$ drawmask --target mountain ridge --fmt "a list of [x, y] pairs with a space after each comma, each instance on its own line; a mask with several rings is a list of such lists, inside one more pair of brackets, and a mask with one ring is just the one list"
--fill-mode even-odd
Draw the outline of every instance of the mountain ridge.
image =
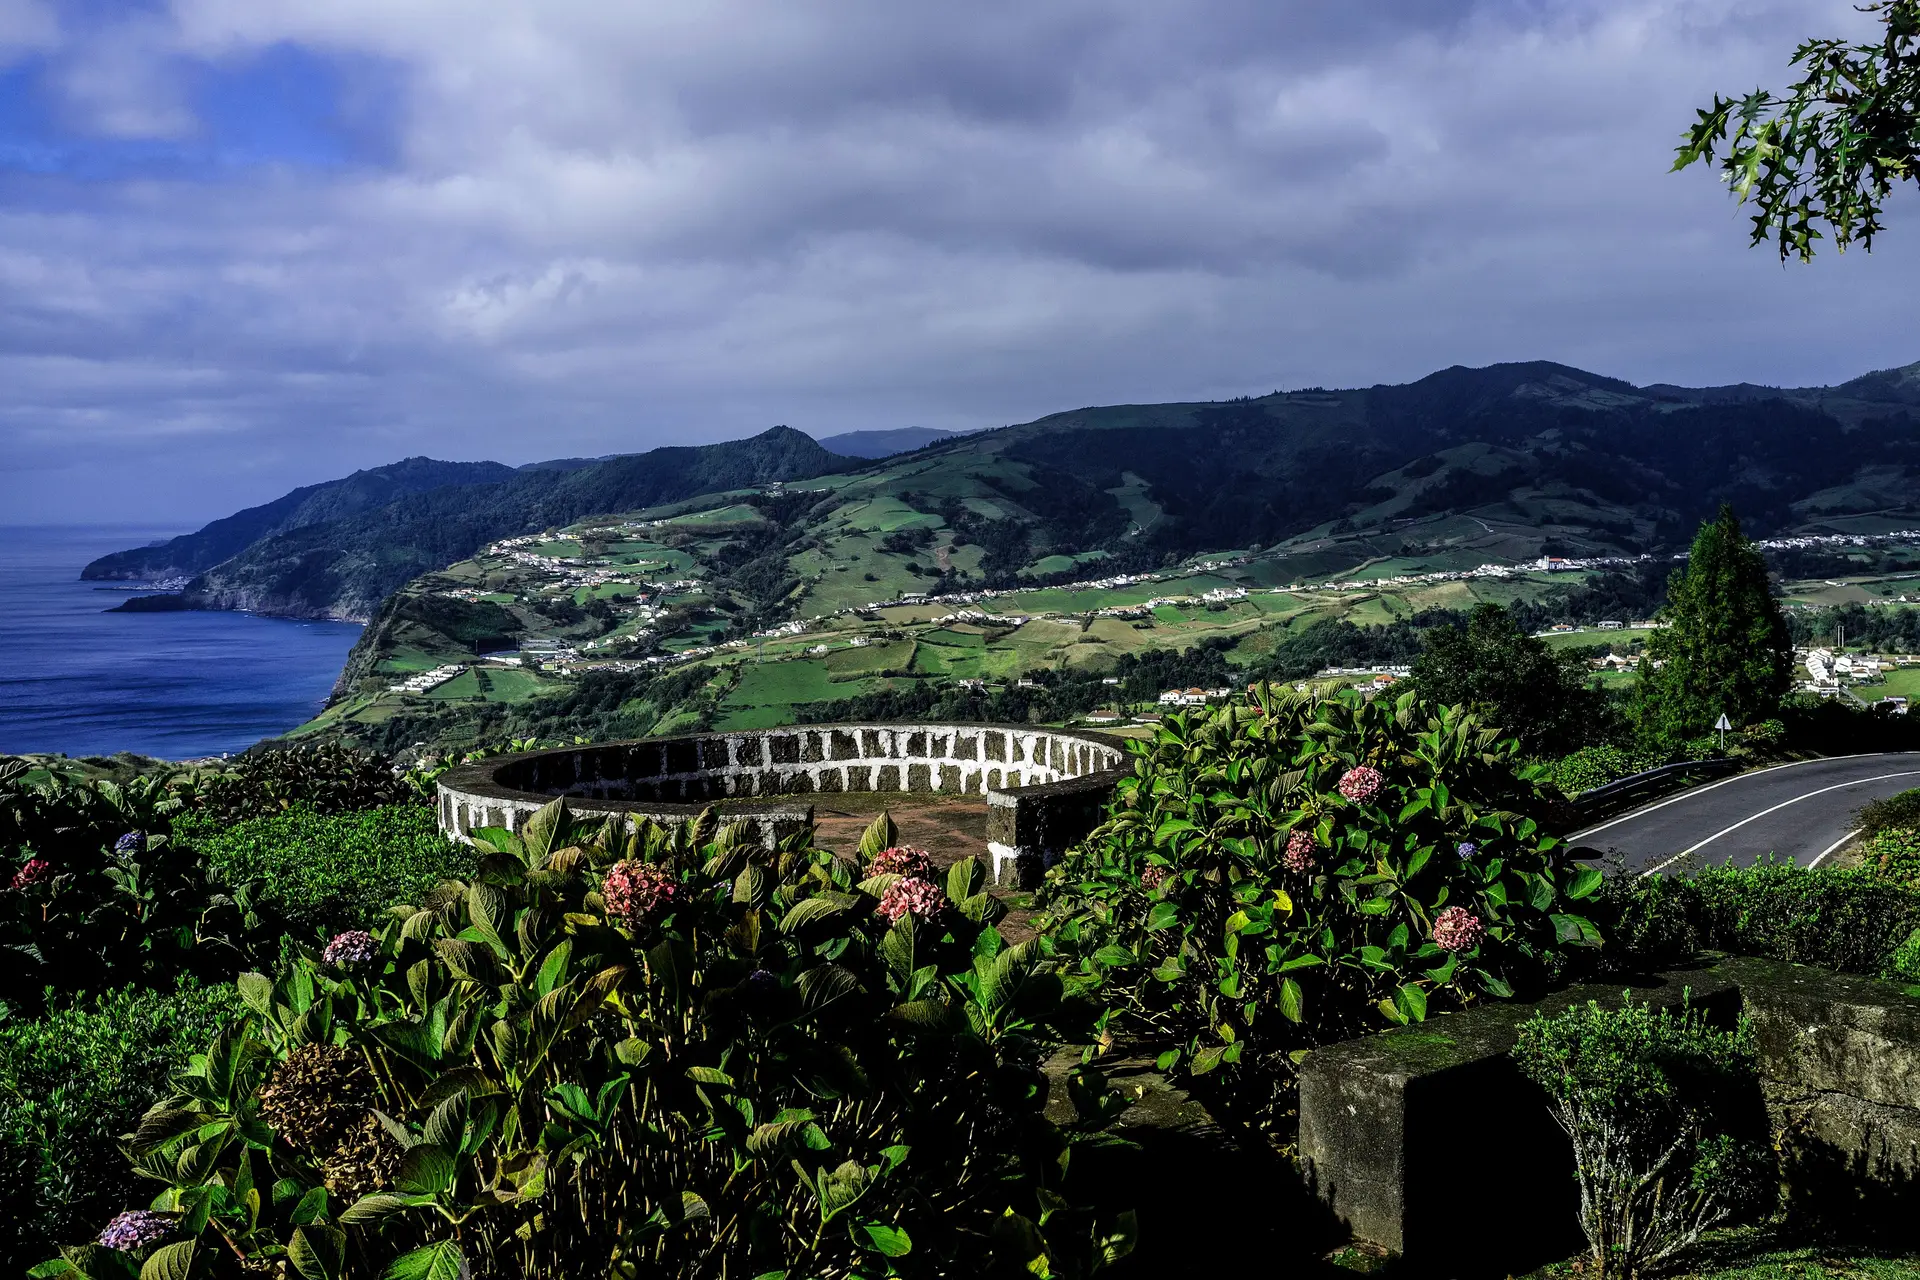
[[[1870, 372], [1830, 388], [1644, 387], [1546, 360], [1442, 369], [1413, 382], [1333, 391], [1315, 388], [1223, 401], [1087, 406], [988, 431], [936, 437], [911, 452], [862, 461], [785, 427], [717, 446], [676, 446], [559, 468], [464, 464], [480, 482], [419, 488], [377, 505], [360, 493], [324, 498], [312, 486], [230, 518], [222, 548], [256, 525], [267, 531], [217, 563], [196, 565], [187, 603], [316, 617], [368, 618], [400, 584], [460, 560], [491, 540], [600, 514], [833, 475], [814, 515], [782, 517], [792, 546], [742, 542], [741, 557], [766, 559], [768, 574], [804, 583], [822, 557], [874, 557], [871, 582], [897, 570], [1001, 583], [1059, 574], [1096, 555], [1117, 569], [1151, 567], [1195, 552], [1283, 544], [1308, 554], [1355, 538], [1385, 557], [1458, 547], [1461, 552], [1634, 554], [1679, 541], [1720, 501], [1731, 501], [1756, 531], [1920, 519], [1920, 506], [1904, 498], [1920, 475], [1920, 364]], [[885, 492], [889, 515], [832, 515], [853, 492]], [[167, 558], [136, 548], [88, 566], [92, 577]], [[334, 519], [313, 519], [329, 501], [344, 508]]]

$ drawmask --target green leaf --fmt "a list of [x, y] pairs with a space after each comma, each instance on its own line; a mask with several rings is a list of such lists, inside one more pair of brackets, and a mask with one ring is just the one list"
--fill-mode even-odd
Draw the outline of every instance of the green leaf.
[[864, 832], [857, 846], [857, 851], [863, 864], [869, 863], [880, 853], [895, 844], [897, 839], [895, 825], [889, 813], [883, 810]]
[[782, 933], [791, 933], [806, 924], [825, 919], [845, 911], [856, 904], [860, 900], [852, 896], [829, 893], [821, 893], [802, 900], [794, 905], [781, 920], [779, 927]]
[[858, 1229], [867, 1237], [864, 1246], [891, 1258], [903, 1257], [911, 1252], [912, 1245], [907, 1231], [878, 1222], [861, 1222]]
[[255, 972], [239, 974], [235, 981], [237, 991], [245, 1004], [263, 1017], [271, 1019], [274, 1002], [274, 984], [272, 979]]
[[1148, 931], [1160, 931], [1175, 925], [1179, 919], [1179, 909], [1176, 903], [1163, 901], [1154, 905], [1150, 912], [1146, 926]]
[[748, 864], [735, 879], [732, 892], [732, 900], [738, 903], [757, 904], [762, 901], [766, 893], [768, 877], [765, 871], [757, 865]]
[[1425, 991], [1417, 986], [1409, 984], [1399, 987], [1398, 1004], [1410, 1021], [1424, 1021], [1426, 1017], [1428, 1001]]
[[469, 1096], [463, 1092], [446, 1099], [437, 1105], [424, 1124], [422, 1132], [424, 1142], [451, 1152], [458, 1152], [463, 1144], [465, 1129], [470, 1112]]
[[304, 1225], [323, 1220], [326, 1216], [328, 1200], [328, 1192], [324, 1186], [318, 1186], [310, 1189], [303, 1195], [290, 1216], [293, 1222]]
[[295, 1229], [288, 1246], [288, 1260], [304, 1280], [339, 1280], [344, 1271], [345, 1233], [339, 1230], [316, 1226], [302, 1226]]
[[571, 960], [572, 944], [570, 939], [563, 939], [545, 958], [536, 980], [535, 989], [538, 995], [545, 996], [561, 985], [566, 979], [567, 970]]
[[1280, 1008], [1283, 1015], [1291, 1022], [1300, 1023], [1304, 1018], [1302, 993], [1298, 982], [1292, 977], [1282, 978], [1279, 996]]
[[951, 1006], [942, 1001], [930, 999], [922, 999], [897, 1006], [887, 1013], [885, 1020], [890, 1024], [910, 1030], [937, 1033], [954, 1030], [962, 1023]]
[[148, 1257], [141, 1269], [140, 1280], [187, 1280], [191, 1272], [196, 1248], [194, 1241], [186, 1241], [163, 1246]]
[[358, 1225], [375, 1221], [414, 1206], [409, 1199], [388, 1193], [372, 1193], [364, 1196], [341, 1213], [337, 1220], [342, 1225]]
[[394, 1185], [403, 1192], [422, 1195], [438, 1195], [452, 1184], [455, 1174], [455, 1160], [448, 1152], [434, 1145], [422, 1143], [407, 1150], [402, 1159], [400, 1169], [394, 1180]]
[[1582, 946], [1600, 946], [1603, 940], [1597, 928], [1586, 917], [1554, 913], [1550, 918], [1555, 926], [1558, 940], [1569, 945]]
[[1140, 962], [1135, 954], [1126, 948], [1113, 944], [1108, 944], [1100, 948], [1093, 957], [1096, 962], [1107, 968], [1121, 968], [1130, 967]]
[[692, 1066], [687, 1069], [687, 1078], [695, 1083], [731, 1087], [735, 1083], [729, 1074], [716, 1068], [704, 1066]]
[[458, 1244], [450, 1240], [432, 1244], [403, 1255], [392, 1263], [383, 1274], [383, 1280], [457, 1280], [461, 1272], [462, 1256]]
[[1580, 869], [1574, 876], [1566, 891], [1566, 895], [1569, 899], [1576, 900], [1587, 898], [1599, 889], [1604, 881], [1604, 874], [1600, 869], [1588, 867]]

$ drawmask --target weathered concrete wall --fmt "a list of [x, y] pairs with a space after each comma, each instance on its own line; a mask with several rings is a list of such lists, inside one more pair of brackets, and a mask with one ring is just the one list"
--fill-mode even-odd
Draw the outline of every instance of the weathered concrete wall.
[[[1492, 1005], [1316, 1050], [1303, 1062], [1300, 1078], [1299, 1168], [1314, 1193], [1355, 1236], [1401, 1255], [1435, 1276], [1517, 1273], [1567, 1255], [1581, 1246], [1570, 1143], [1551, 1118], [1545, 1094], [1523, 1077], [1509, 1056], [1522, 1024], [1538, 1011], [1552, 1013], [1592, 999], [1617, 1007], [1622, 986], [1573, 987], [1537, 1004]], [[1686, 997], [1718, 1021], [1731, 1023], [1739, 1009], [1739, 992], [1729, 978], [1709, 971], [1683, 971], [1633, 990], [1633, 998], [1659, 1008], [1677, 1008]]]
[[[1492, 1274], [1521, 1271], [1580, 1248], [1570, 1144], [1550, 1119], [1545, 1096], [1521, 1076], [1508, 1056], [1524, 1020], [1592, 998], [1617, 1006], [1620, 986], [1572, 988], [1536, 1005], [1493, 1005], [1313, 1051], [1300, 1077], [1300, 1167], [1311, 1189], [1354, 1235], [1430, 1267], [1478, 1257]], [[1765, 1108], [1781, 1158], [1789, 1211], [1805, 1224], [1911, 1238], [1920, 1233], [1912, 1211], [1920, 1166], [1920, 1000], [1885, 982], [1794, 965], [1741, 957], [1710, 969], [1665, 974], [1658, 986], [1633, 991], [1654, 1007], [1676, 1007], [1686, 988], [1715, 1021], [1727, 1024], [1744, 1009], [1756, 1030], [1761, 1076], [1752, 1105]], [[1487, 1257], [1496, 1244], [1512, 1256]]]
[[1740, 986], [1759, 1047], [1762, 1084], [1787, 1187], [1789, 1212], [1802, 1220], [1877, 1226], [1881, 1233], [1912, 1239], [1920, 1230], [1913, 1218], [1915, 1184], [1920, 1178], [1920, 1002], [1895, 986], [1866, 978], [1771, 961], [1742, 958], [1721, 966]]
[[567, 796], [581, 812], [614, 812], [674, 821], [712, 802], [759, 823], [768, 840], [811, 820], [811, 807], [793, 803], [792, 797], [850, 792], [980, 794], [990, 806], [989, 837], [996, 879], [1004, 884], [1031, 877], [1046, 860], [1091, 830], [1126, 757], [1121, 742], [1101, 735], [1023, 726], [972, 724], [835, 724], [645, 740], [501, 757], [448, 771], [439, 783], [440, 826], [455, 839], [485, 825], [514, 827], [552, 797]]

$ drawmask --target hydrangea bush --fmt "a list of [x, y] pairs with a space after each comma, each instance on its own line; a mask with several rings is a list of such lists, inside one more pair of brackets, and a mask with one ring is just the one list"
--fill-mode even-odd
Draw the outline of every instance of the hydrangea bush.
[[[147, 1113], [130, 1145], [135, 1163], [166, 1188], [150, 1207], [176, 1224], [168, 1278], [268, 1273], [343, 1279], [558, 1276], [638, 1277], [1084, 1275], [1130, 1251], [1131, 1218], [1100, 1222], [1068, 1200], [1070, 1154], [1110, 1120], [1117, 1104], [1092, 1070], [1074, 1071], [1068, 1092], [1085, 1119], [1063, 1129], [1047, 1118], [1043, 1064], [1065, 1041], [1096, 1042], [1103, 1024], [1092, 977], [1066, 974], [1042, 939], [1010, 947], [993, 925], [1003, 910], [974, 859], [953, 866], [939, 883], [865, 869], [794, 840], [771, 852], [753, 845], [745, 827], [578, 828], [556, 801], [516, 833], [479, 831], [480, 863], [472, 880], [447, 882], [367, 935], [345, 934], [277, 980], [243, 974], [238, 987], [250, 1010], [196, 1059], [179, 1092]], [[115, 1274], [78, 1245], [35, 1275]], [[865, 862], [893, 843], [884, 815], [861, 844]]]
[[1120, 783], [1106, 822], [1051, 870], [1040, 894], [1043, 930], [1078, 957], [1085, 973], [1106, 978], [1124, 1029], [1161, 1045], [1160, 1064], [1202, 1074], [1234, 1066], [1256, 1111], [1271, 1105], [1295, 1055], [1310, 1047], [1490, 998], [1537, 993], [1563, 970], [1567, 949], [1597, 946], [1600, 936], [1580, 907], [1601, 885], [1601, 873], [1573, 862], [1527, 811], [1539, 808], [1543, 770], [1523, 764], [1517, 745], [1464, 709], [1430, 707], [1408, 692], [1397, 699], [1301, 695], [1262, 687], [1244, 702], [1194, 717], [1170, 717], [1150, 741], [1135, 744], [1132, 775]]

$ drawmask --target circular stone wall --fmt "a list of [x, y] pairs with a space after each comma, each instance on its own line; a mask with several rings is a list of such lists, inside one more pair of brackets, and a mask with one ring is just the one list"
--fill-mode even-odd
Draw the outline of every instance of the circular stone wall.
[[1049, 857], [1081, 838], [1096, 822], [1127, 759], [1123, 740], [1100, 734], [996, 724], [830, 724], [652, 739], [502, 756], [448, 770], [438, 782], [440, 827], [457, 840], [482, 827], [518, 828], [526, 817], [556, 797], [566, 797], [581, 815], [617, 814], [676, 822], [714, 803], [730, 816], [753, 822], [767, 843], [811, 824], [810, 795], [854, 792], [976, 794], [989, 806], [989, 844], [997, 882], [1028, 880]]

